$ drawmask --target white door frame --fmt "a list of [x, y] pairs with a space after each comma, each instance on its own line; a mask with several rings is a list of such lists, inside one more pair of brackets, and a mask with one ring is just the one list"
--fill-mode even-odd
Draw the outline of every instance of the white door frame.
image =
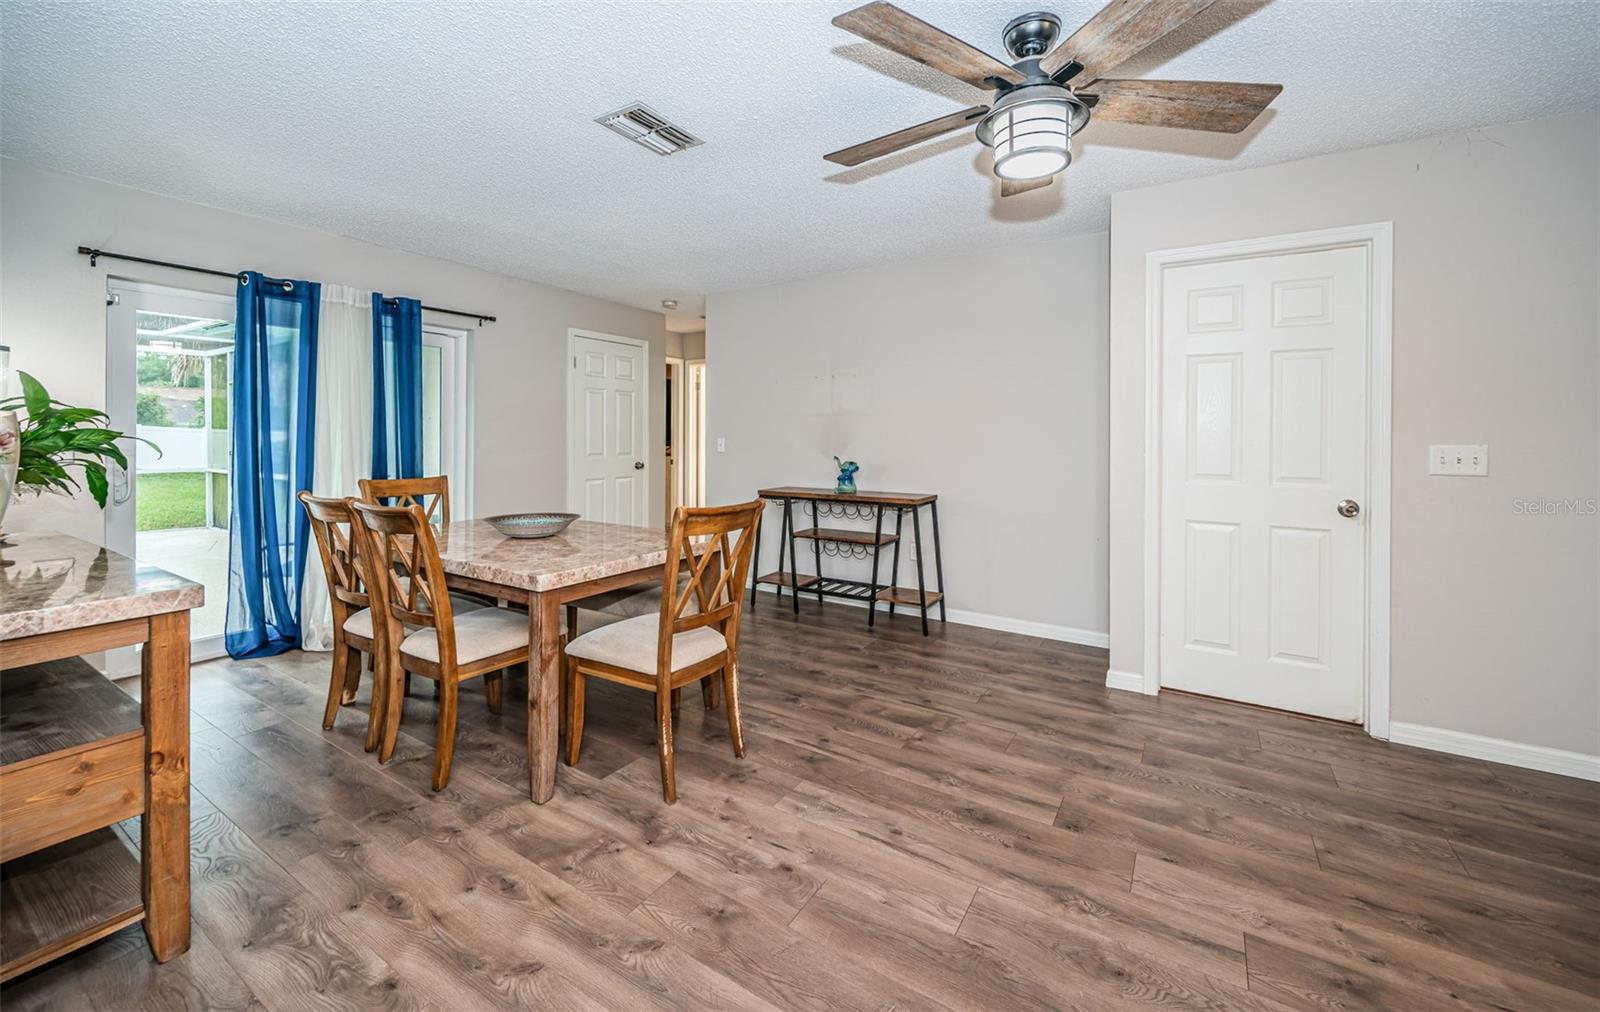
[[686, 380], [699, 380], [695, 385], [685, 385], [685, 433], [691, 435], [691, 441], [686, 444], [693, 456], [694, 470], [693, 476], [694, 488], [691, 496], [687, 476], [685, 482], [685, 501], [692, 499], [694, 505], [703, 507], [707, 504], [706, 487], [707, 460], [705, 429], [705, 375], [706, 359], [686, 359]]
[[457, 519], [475, 518], [474, 505], [475, 472], [474, 467], [475, 436], [473, 420], [473, 331], [424, 321], [422, 328], [424, 344], [428, 344], [430, 335], [436, 339], [435, 344], [441, 348], [441, 365], [447, 367], [454, 412], [442, 418], [442, 441], [446, 444], [456, 466], [452, 479], [453, 517]]
[[[684, 506], [687, 501], [684, 485], [684, 453], [687, 412], [685, 392], [688, 375], [685, 359], [678, 356], [666, 356], [666, 368], [672, 371], [673, 383], [667, 410], [671, 417], [673, 444], [669, 447], [672, 451], [670, 462], [666, 464], [663, 476], [664, 489], [663, 501], [674, 506]], [[669, 505], [664, 512], [664, 523], [670, 525], [673, 510]]]
[[[653, 447], [652, 438], [650, 383], [650, 354], [649, 341], [641, 339], [569, 327], [566, 359], [568, 380], [566, 387], [566, 479], [567, 509], [572, 512], [581, 512], [581, 479], [578, 473], [578, 458], [574, 451], [574, 413], [576, 409], [578, 372], [575, 365], [577, 339], [586, 338], [638, 347], [642, 352], [642, 375], [640, 379], [641, 410], [643, 418], [642, 459], [648, 460]], [[644, 498], [646, 518], [650, 511], [649, 475], [647, 470]]]
[[[235, 316], [236, 300], [234, 295], [140, 281], [118, 275], [106, 276], [106, 410], [114, 426], [126, 419], [130, 431], [136, 431], [136, 370], [137, 348], [118, 346], [122, 323], [117, 314], [127, 311], [121, 298], [137, 301], [141, 295], [163, 298], [197, 315]], [[113, 550], [137, 556], [136, 506], [139, 447], [134, 443], [129, 452], [131, 472], [123, 472], [122, 487], [128, 491], [122, 501], [116, 501], [118, 481], [115, 468], [111, 475], [111, 499], [103, 513], [103, 541]], [[138, 673], [141, 645], [106, 651], [106, 673], [112, 677], [123, 677]], [[224, 634], [191, 640], [191, 661], [196, 663], [225, 655]], [[208, 525], [211, 510], [208, 469]], [[207, 411], [211, 402], [208, 388]], [[231, 439], [229, 469], [231, 477]], [[209, 383], [210, 369], [205, 372]]]
[[1164, 276], [1167, 268], [1248, 258], [1343, 248], [1363, 248], [1368, 252], [1369, 283], [1368, 371], [1366, 389], [1368, 404], [1366, 522], [1366, 649], [1363, 694], [1364, 725], [1369, 734], [1384, 740], [1390, 737], [1390, 601], [1393, 222], [1376, 223], [1148, 252], [1146, 258], [1144, 577], [1144, 668], [1141, 691], [1154, 696], [1160, 688], [1162, 453], [1163, 409], [1162, 392]]

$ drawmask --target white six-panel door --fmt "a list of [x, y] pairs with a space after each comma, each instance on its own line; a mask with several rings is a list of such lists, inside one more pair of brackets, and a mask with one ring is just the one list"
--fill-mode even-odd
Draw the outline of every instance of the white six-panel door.
[[1365, 515], [1341, 516], [1340, 501], [1365, 502], [1366, 467], [1368, 272], [1366, 249], [1348, 248], [1168, 268], [1162, 284], [1162, 465], [1160, 675], [1161, 685], [1352, 722], [1362, 720], [1365, 652]]
[[645, 525], [647, 458], [645, 400], [645, 347], [575, 332], [572, 341], [572, 384], [569, 394], [569, 468], [571, 472], [571, 508], [588, 520], [633, 525]]

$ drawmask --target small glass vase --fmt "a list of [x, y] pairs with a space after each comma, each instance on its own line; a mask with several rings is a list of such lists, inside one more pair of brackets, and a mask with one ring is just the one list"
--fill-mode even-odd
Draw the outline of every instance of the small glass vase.
[[4, 537], [4, 518], [11, 501], [19, 466], [21, 449], [20, 427], [15, 410], [0, 412], [0, 538]]

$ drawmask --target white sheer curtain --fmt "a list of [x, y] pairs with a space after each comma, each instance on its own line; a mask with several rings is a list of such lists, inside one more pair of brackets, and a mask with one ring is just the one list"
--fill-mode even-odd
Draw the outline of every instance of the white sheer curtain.
[[[372, 292], [323, 283], [318, 330], [315, 423], [316, 458], [313, 465], [312, 494], [322, 497], [359, 496], [358, 479], [370, 475], [373, 431], [373, 349]], [[302, 591], [301, 630], [303, 650], [331, 651], [333, 640], [331, 604], [320, 557], [314, 552], [307, 563]]]

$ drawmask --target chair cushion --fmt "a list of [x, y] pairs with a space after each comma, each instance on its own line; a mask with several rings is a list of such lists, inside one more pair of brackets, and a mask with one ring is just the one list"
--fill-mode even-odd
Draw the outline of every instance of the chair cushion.
[[[652, 614], [619, 621], [583, 634], [567, 644], [567, 655], [645, 674], [655, 673], [657, 667], [659, 616]], [[722, 634], [714, 628], [706, 626], [677, 634], [673, 640], [672, 661], [674, 671], [681, 670], [726, 650], [726, 642]]]
[[371, 640], [374, 635], [373, 613], [369, 607], [351, 614], [346, 620], [344, 627], [344, 632]]
[[[352, 613], [345, 622], [344, 630], [347, 634], [351, 634], [371, 640], [374, 636], [374, 629], [371, 608]], [[475, 599], [451, 593], [452, 606], [456, 615], [483, 609], [488, 606]]]
[[[457, 615], [454, 624], [458, 664], [465, 665], [490, 656], [519, 648], [526, 650], [529, 644], [529, 620], [525, 614], [496, 608], [483, 608]], [[400, 650], [404, 655], [439, 664], [439, 649], [435, 630], [430, 627], [414, 631], [403, 640]]]

